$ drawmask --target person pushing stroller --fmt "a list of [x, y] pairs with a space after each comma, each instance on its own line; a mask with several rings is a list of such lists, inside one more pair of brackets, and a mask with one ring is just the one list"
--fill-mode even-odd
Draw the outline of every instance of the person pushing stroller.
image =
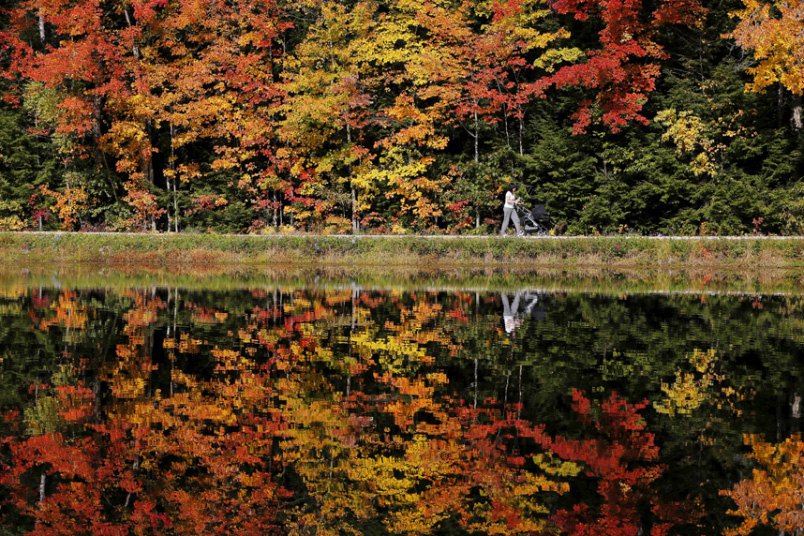
[[517, 232], [517, 236], [536, 235], [545, 235], [549, 234], [550, 228], [556, 224], [550, 216], [547, 211], [544, 204], [538, 204], [530, 208], [526, 207], [522, 199], [516, 195], [517, 188], [516, 184], [511, 184], [506, 191], [502, 226], [500, 234], [505, 236], [509, 221], [513, 220]]
[[517, 205], [522, 201], [516, 196], [517, 184], [510, 184], [506, 190], [505, 199], [503, 210], [503, 221], [500, 233], [502, 236], [506, 236], [506, 231], [510, 220], [513, 220], [517, 236], [524, 236], [520, 225], [520, 221], [516, 209]]

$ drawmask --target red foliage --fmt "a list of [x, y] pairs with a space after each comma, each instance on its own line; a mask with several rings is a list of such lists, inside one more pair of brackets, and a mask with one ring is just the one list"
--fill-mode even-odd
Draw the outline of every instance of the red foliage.
[[538, 93], [542, 95], [550, 86], [558, 88], [577, 86], [594, 91], [594, 99], [583, 101], [575, 115], [574, 133], [584, 133], [593, 122], [599, 121], [613, 132], [617, 132], [630, 121], [649, 122], [641, 112], [648, 96], [654, 89], [660, 73], [660, 62], [668, 57], [662, 45], [653, 39], [659, 27], [670, 24], [696, 25], [705, 11], [698, 2], [689, 0], [664, 0], [656, 7], [642, 0], [555, 0], [551, 5], [558, 13], [572, 15], [576, 20], [584, 21], [593, 16], [604, 24], [599, 34], [600, 49], [587, 51], [587, 62], [562, 67], [537, 83]]

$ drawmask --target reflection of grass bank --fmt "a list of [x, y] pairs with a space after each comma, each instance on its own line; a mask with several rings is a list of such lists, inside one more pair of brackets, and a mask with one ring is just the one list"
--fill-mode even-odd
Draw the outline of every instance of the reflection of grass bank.
[[44, 287], [125, 289], [164, 287], [201, 290], [229, 290], [263, 288], [301, 289], [358, 287], [364, 289], [495, 291], [517, 289], [540, 289], [553, 292], [593, 293], [610, 295], [653, 292], [660, 293], [723, 293], [804, 295], [804, 273], [800, 270], [751, 270], [729, 271], [700, 269], [692, 270], [648, 269], [621, 270], [541, 268], [537, 270], [497, 270], [491, 269], [394, 267], [390, 270], [378, 267], [324, 267], [286, 266], [278, 268], [228, 267], [217, 265], [197, 266], [176, 270], [169, 267], [94, 267], [87, 263], [75, 264], [40, 264], [27, 267], [0, 267], [0, 295], [12, 295], [28, 288]]
[[761, 239], [616, 237], [573, 237], [524, 239], [488, 237], [383, 237], [194, 235], [55, 233], [0, 233], [0, 263], [33, 264], [44, 262], [86, 262], [111, 266], [136, 264], [146, 266], [273, 266], [284, 264], [371, 266], [505, 267], [666, 267], [771, 268], [804, 267], [804, 237]]

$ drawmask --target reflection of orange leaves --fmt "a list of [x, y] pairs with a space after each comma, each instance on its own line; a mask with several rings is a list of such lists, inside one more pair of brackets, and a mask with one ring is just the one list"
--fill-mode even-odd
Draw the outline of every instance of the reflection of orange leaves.
[[451, 318], [463, 323], [467, 323], [469, 320], [469, 318], [459, 306], [447, 312], [447, 315]]
[[89, 320], [87, 308], [79, 303], [78, 298], [76, 293], [72, 291], [64, 291], [59, 297], [57, 303], [51, 304], [50, 308], [55, 311], [55, 317], [42, 320], [39, 325], [40, 330], [45, 331], [51, 326], [62, 326], [68, 329], [76, 329], [81, 330], [85, 328]]
[[188, 333], [184, 332], [180, 334], [178, 346], [178, 351], [181, 353], [191, 354], [195, 354], [200, 351], [201, 347], [204, 343], [202, 340], [195, 339], [191, 339]]
[[748, 535], [758, 526], [772, 527], [781, 532], [788, 532], [792, 534], [804, 527], [804, 510], [800, 509], [804, 501], [804, 443], [800, 434], [796, 434], [777, 444], [765, 442], [758, 436], [749, 435], [745, 436], [745, 443], [752, 446], [751, 458], [757, 461], [758, 467], [752, 471], [752, 477], [741, 480], [730, 490], [722, 490], [720, 494], [731, 498], [738, 507], [728, 512], [742, 518], [742, 524], [735, 529], [727, 530], [726, 534], [732, 536]]

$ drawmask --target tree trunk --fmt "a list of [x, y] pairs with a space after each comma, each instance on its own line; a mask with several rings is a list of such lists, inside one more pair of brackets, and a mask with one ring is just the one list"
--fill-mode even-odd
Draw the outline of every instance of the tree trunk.
[[39, 492], [39, 501], [40, 503], [44, 501], [45, 497], [46, 485], [46, 474], [43, 469], [43, 471], [40, 477]]
[[174, 214], [174, 229], [177, 234], [180, 231], [179, 224], [179, 214], [177, 196], [177, 183], [174, 178], [173, 187], [173, 192]]
[[[172, 180], [167, 182], [169, 192], [170, 190], [172, 181], [172, 187], [173, 209], [174, 214], [173, 218], [174, 230], [177, 234], [179, 231], [179, 215], [177, 197], [177, 189], [178, 179], [174, 172]], [[171, 169], [175, 170], [175, 155], [174, 142], [173, 142], [175, 135], [175, 126], [171, 123], [169, 127], [170, 137], [170, 165]], [[168, 223], [168, 231], [170, 231], [170, 220]]]
[[478, 382], [479, 384], [478, 375], [478, 359], [476, 356], [474, 359], [474, 390], [473, 409], [477, 409], [478, 391]]
[[802, 121], [802, 95], [794, 95], [793, 100], [792, 112], [791, 119], [791, 123], [792, 127], [796, 130], [801, 130], [803, 126]]
[[[124, 9], [123, 11], [126, 22], [129, 28], [133, 26], [132, 21], [128, 12], [128, 9]], [[133, 45], [132, 50], [133, 56], [134, 54], [135, 59], [139, 60], [139, 50], [137, 46], [138, 45]]]
[[[348, 174], [350, 182], [351, 204], [351, 225], [353, 234], [357, 234], [358, 230], [356, 210], [356, 193], [355, 188], [352, 182], [352, 175], [351, 164], [348, 167]], [[347, 145], [351, 146], [352, 141], [350, 125], [346, 122], [346, 137]]]
[[[168, 211], [170, 210], [166, 211], [167, 223], [167, 231], [169, 232], [171, 231], [172, 223], [172, 217], [170, 211]], [[171, 191], [171, 179], [167, 178], [169, 179], [166, 179], [166, 188], [169, 194]]]
[[44, 17], [41, 10], [40, 10], [38, 14], [38, 24], [40, 40], [42, 45], [44, 45], [46, 40], [45, 23]]
[[475, 163], [479, 163], [479, 123], [477, 110], [475, 108], [474, 115], [474, 159]]
[[353, 185], [351, 188], [351, 208], [352, 230], [352, 234], [358, 234], [359, 230], [358, 222], [356, 212], [356, 191]]

